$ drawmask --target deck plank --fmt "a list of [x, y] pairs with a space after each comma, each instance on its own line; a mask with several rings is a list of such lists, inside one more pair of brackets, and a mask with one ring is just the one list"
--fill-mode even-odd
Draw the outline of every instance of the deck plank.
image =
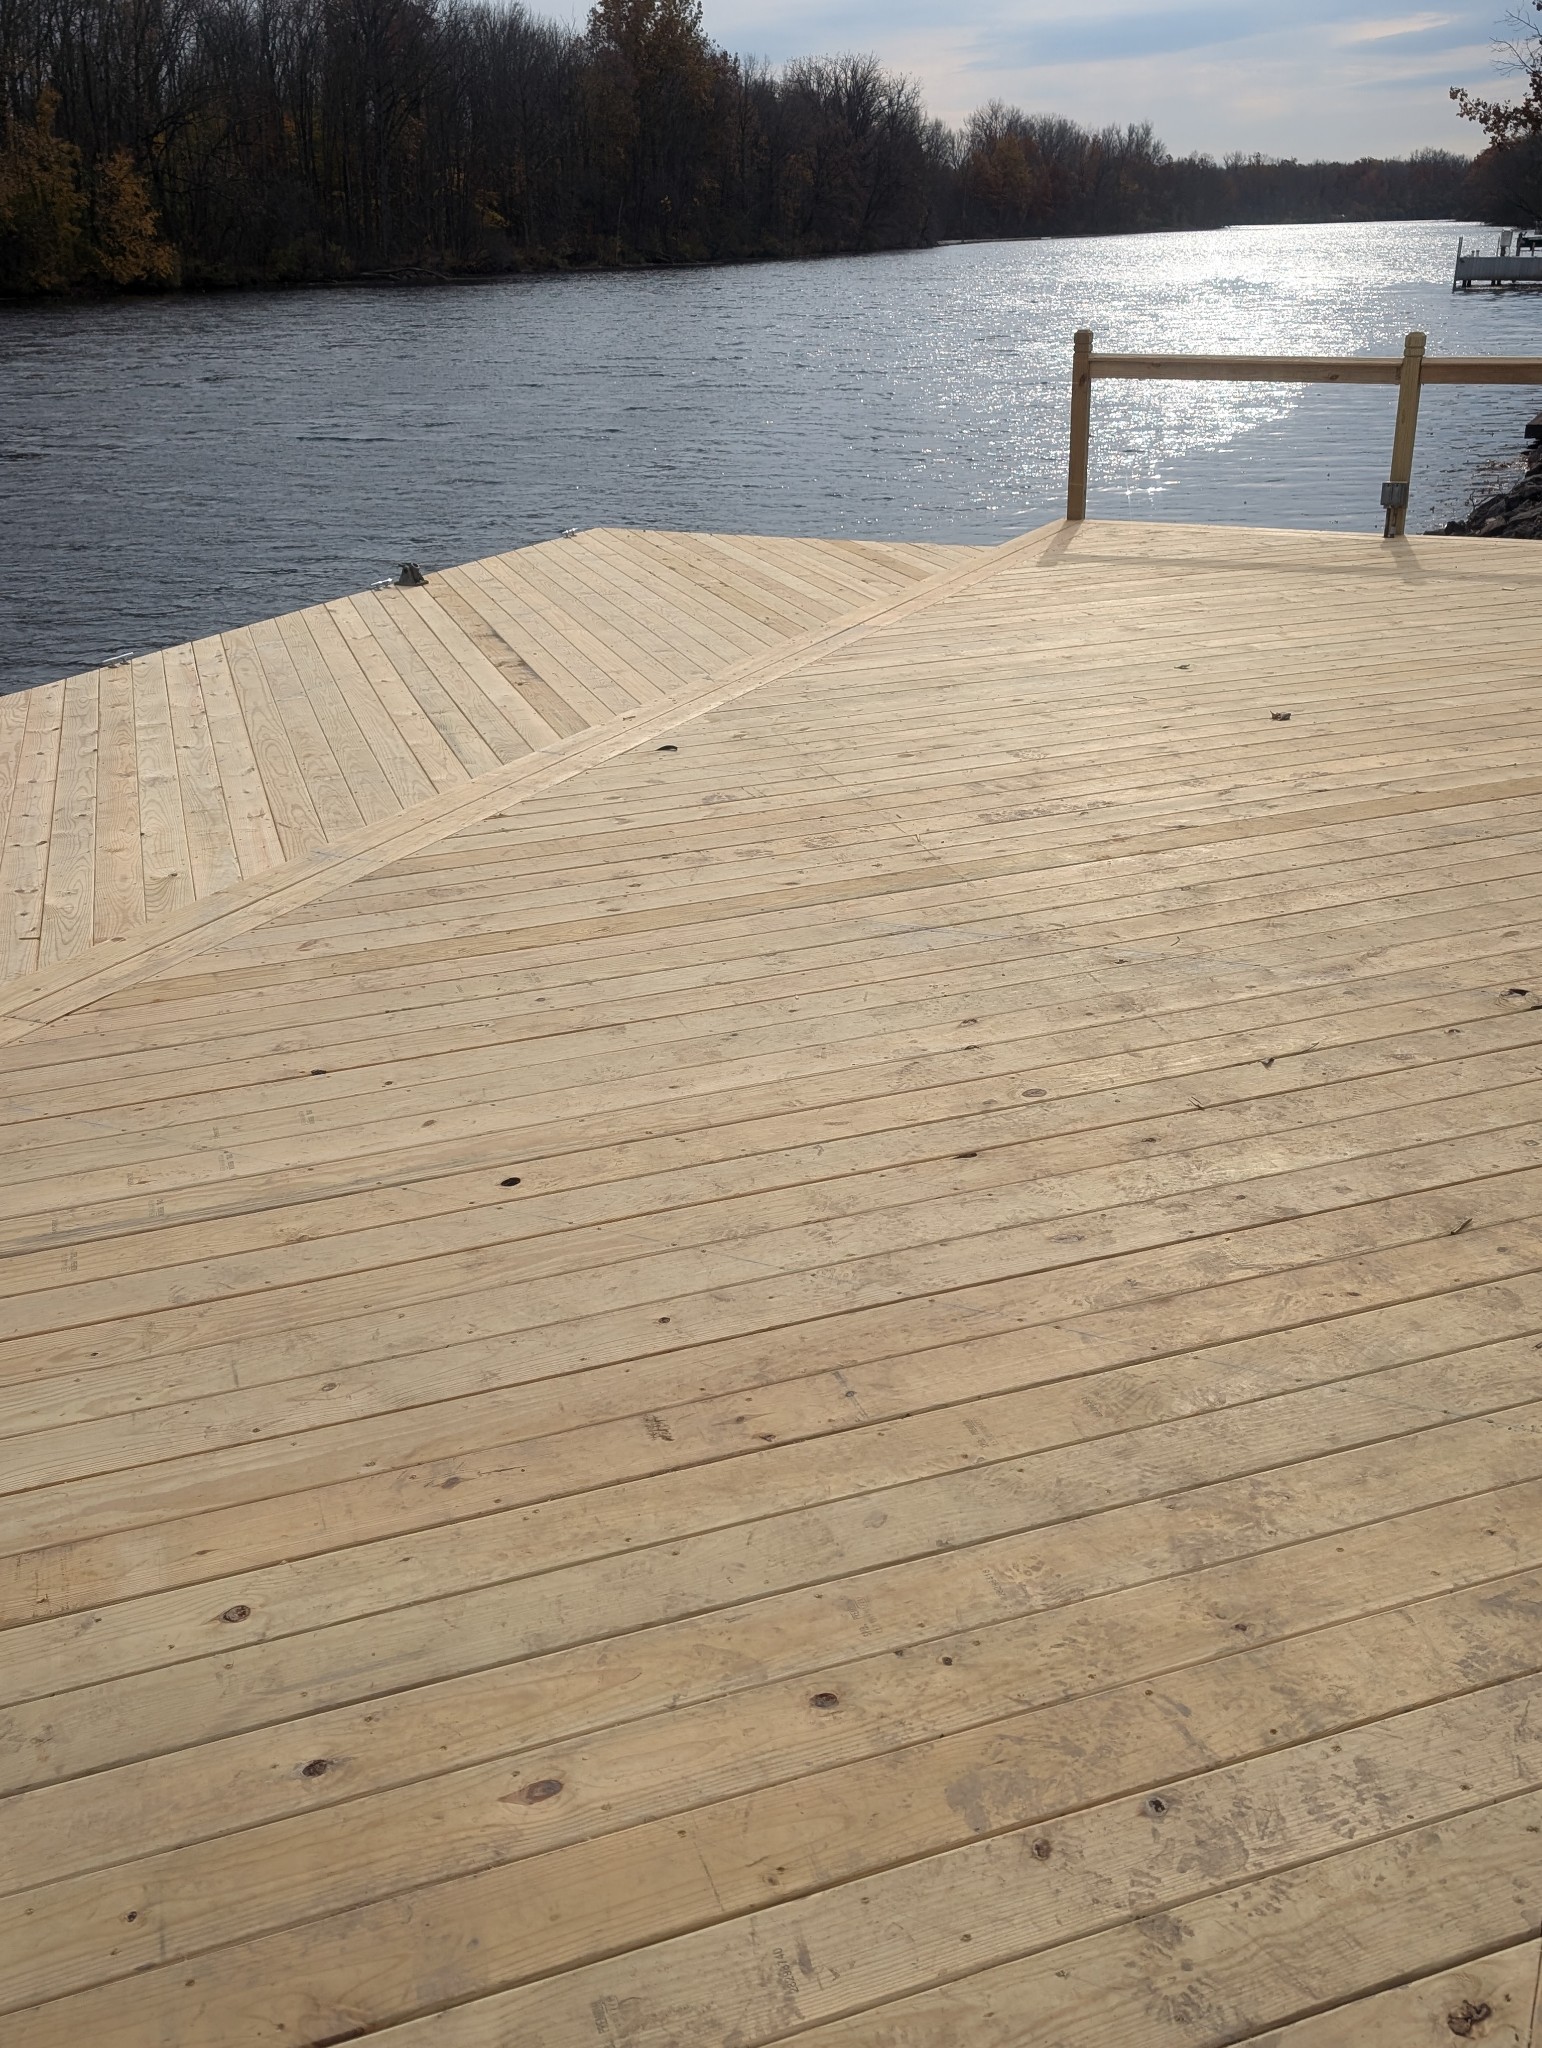
[[469, 777], [482, 773], [517, 755], [525, 745], [516, 732], [460, 673], [424, 659], [416, 638], [408, 636], [398, 608], [384, 603], [384, 594], [372, 591], [344, 601], [411, 697], [429, 718]]
[[288, 859], [325, 842], [326, 834], [301, 760], [306, 736], [291, 732], [249, 632], [234, 632], [221, 636], [220, 645], [256, 762], [265, 802], [271, 814], [282, 857]]
[[5, 843], [3, 835], [9, 825], [11, 806], [19, 783], [29, 711], [29, 694], [23, 690], [0, 694], [0, 847]]
[[[74, 678], [72, 703], [101, 688], [114, 766], [104, 765], [100, 820], [112, 843], [98, 844], [96, 816], [76, 792], [57, 812], [33, 815], [61, 761], [71, 788], [88, 771], [72, 740], [60, 755], [54, 738], [63, 700], [25, 690], [0, 701], [0, 901], [11, 933], [0, 956], [0, 985], [68, 962], [294, 862], [541, 750], [613, 727], [643, 706], [663, 706], [745, 655], [972, 557], [967, 549], [921, 551], [880, 575], [842, 576], [840, 553], [826, 543], [802, 544], [813, 560], [829, 555], [834, 602], [776, 609], [707, 548], [672, 542], [660, 559], [667, 595], [652, 594], [652, 556], [598, 531], [433, 574], [428, 590], [381, 589], [154, 655], [159, 682], [136, 681], [145, 727], [126, 777], [119, 683]], [[54, 912], [45, 915], [38, 890], [51, 858], [56, 872]], [[135, 870], [126, 848], [142, 832], [150, 865]]]
[[[337, 810], [337, 861], [248, 877], [112, 966], [62, 960], [11, 1013], [0, 1212], [0, 1996], [10, 2048], [227, 2048], [330, 2040], [759, 2043], [1307, 2048], [1454, 2037], [1451, 2015], [1530, 2048], [1542, 1906], [1542, 1398], [1542, 722], [1505, 624], [1542, 574], [1529, 555], [1438, 541], [1089, 525], [940, 565], [922, 550], [609, 532], [441, 577], [464, 617], [422, 592], [383, 593], [227, 638], [233, 717], [246, 648], [305, 801]], [[163, 660], [122, 689], [100, 678], [102, 746], [150, 771], [149, 845], [169, 860]], [[519, 696], [522, 637], [580, 726], [560, 733]], [[224, 774], [214, 717], [173, 755], [204, 785]], [[43, 806], [85, 760], [79, 708]]]
[[[437, 719], [406, 684], [353, 603], [343, 598], [324, 607], [328, 621], [346, 647], [348, 658], [358, 665], [436, 790], [457, 786], [467, 778], [468, 771], [458, 753], [449, 745]], [[319, 637], [327, 630], [313, 612], [313, 630]], [[441, 712], [445, 700], [439, 698], [436, 710]]]
[[99, 672], [98, 775], [95, 824], [94, 937], [98, 942], [111, 940], [143, 926], [146, 917], [143, 873], [141, 859], [139, 791], [132, 680], [125, 665]]
[[43, 919], [43, 899], [59, 768], [65, 692], [63, 683], [25, 692], [26, 721], [17, 765], [6, 840], [0, 851], [0, 982], [28, 973], [36, 966]]
[[562, 674], [560, 690], [515, 649], [522, 638], [528, 646], [530, 639], [478, 580], [456, 569], [436, 572], [430, 586], [436, 601], [552, 731], [564, 738], [611, 715], [612, 707], [570, 673]]
[[166, 652], [164, 662], [178, 786], [191, 866], [191, 884], [194, 897], [213, 893], [240, 880], [241, 864], [204, 698], [202, 677], [195, 647], [187, 645]]
[[1244, 2048], [1445, 2048], [1452, 2040], [1475, 2039], [1498, 2048], [1534, 2048], [1539, 2008], [1536, 1995], [1542, 1964], [1542, 1942], [1529, 1941], [1391, 1989], [1371, 1993], [1252, 2039]]
[[136, 658], [132, 664], [142, 863], [147, 916], [163, 915], [194, 900], [193, 866], [186, 827], [164, 656], [153, 654]]
[[49, 840], [38, 957], [40, 967], [70, 956], [90, 945], [94, 918], [93, 896], [99, 771], [99, 674], [86, 674], [66, 681], [60, 735], [60, 754]]
[[260, 873], [282, 861], [283, 850], [227, 652], [219, 637], [210, 637], [191, 645], [204, 710], [224, 798], [234, 850], [241, 875]]
[[[1136, 1681], [1086, 1700], [1067, 1701], [955, 1735], [933, 1735], [918, 1787], [935, 1787], [945, 1772], [971, 1773], [978, 1784], [974, 1816], [950, 1809], [933, 1788], [930, 1799], [881, 1798], [904, 1775], [872, 1753], [875, 1739], [908, 1719], [921, 1740], [929, 1723], [954, 1719], [946, 1709], [926, 1711], [924, 1695], [952, 1690], [951, 1680], [918, 1681], [893, 1657], [822, 1674], [863, 1708], [812, 1745], [802, 1726], [808, 1717], [810, 1680], [764, 1689], [732, 1705], [692, 1716], [705, 1755], [716, 1736], [723, 1746], [696, 1793], [717, 1795], [697, 1827], [718, 1837], [711, 1872], [742, 1908], [833, 1884], [841, 1865], [882, 1869], [882, 1857], [903, 1869], [871, 1880], [878, 1887], [917, 1889], [951, 1863], [948, 1879], [958, 1884], [972, 1859], [988, 1887], [996, 1853], [1032, 1850], [1011, 1832], [1031, 1828], [1039, 1842], [1048, 1816], [1089, 1807], [1081, 1827], [1117, 1839], [1107, 1801], [1161, 1786], [1174, 1806], [1245, 1799], [1255, 1781], [1308, 1776], [1322, 1782], [1356, 1769], [1368, 1781], [1401, 1751], [1433, 1736], [1445, 1748], [1446, 1802], [1462, 1763], [1448, 1751], [1464, 1738], [1473, 1747], [1467, 1787], [1489, 1767], [1489, 1786], [1505, 1791], [1528, 1782], [1524, 1758], [1484, 1757], [1542, 1685], [1521, 1644], [1525, 1624], [1512, 1615], [1508, 1631], [1486, 1637], [1481, 1620], [1461, 1628], [1478, 1603], [1458, 1598], [1434, 1602], [1429, 1624], [1435, 1637], [1466, 1652], [1491, 1679], [1488, 1688], [1463, 1698], [1418, 1639], [1423, 1612], [1396, 1612], [1326, 1630], [1300, 1645], [1267, 1646], [1233, 1659], [1213, 1650], [1211, 1660], [1171, 1673], [1158, 1707], [1150, 1704], [1156, 1690]], [[214, 1917], [230, 1887], [225, 1873], [234, 1855], [263, 1858], [271, 1887], [292, 1873], [302, 1837], [331, 1846], [306, 1858], [314, 1891], [347, 1913], [349, 1893], [361, 1890], [350, 1844], [380, 1825], [379, 1808], [420, 1804], [426, 1789], [406, 1784], [397, 1795], [317, 1803], [241, 1838], [210, 1832], [203, 1843], [168, 1853], [168, 1868], [181, 1867], [186, 1887], [178, 1903], [167, 1902], [161, 1930], [190, 1955], [214, 1946], [224, 1928]], [[559, 1810], [525, 1825], [525, 1885], [542, 1892], [547, 1867], [559, 1867], [572, 1844], [678, 1812], [684, 1788], [649, 1779], [648, 1760], [659, 1753], [659, 1729], [642, 1722], [599, 1732], [580, 1745], [570, 1740], [574, 1771], [592, 1788], [593, 1817]], [[50, 1985], [58, 1991], [74, 1989], [71, 1976], [96, 1945], [90, 1927], [124, 1885], [149, 1891], [156, 1882], [150, 1868], [119, 1867], [56, 1882], [50, 1900]], [[1085, 1923], [1115, 1888], [1114, 1857], [1086, 1875], [1081, 1899], [1060, 1901], [1062, 1938], [1075, 1936], [1077, 1905]], [[804, 1867], [772, 1861], [809, 1837], [806, 1808], [823, 1795], [835, 1809]], [[736, 1857], [722, 1838], [731, 1800], [760, 1822]], [[604, 1916], [617, 1904], [599, 1887], [590, 1907], [587, 1947], [598, 1955], [608, 1946]], [[451, 1814], [445, 1813], [434, 1857], [421, 1856], [420, 1872], [453, 1863]], [[532, 1744], [527, 1757], [499, 1764], [496, 1785], [540, 1768], [541, 1745]], [[982, 1670], [995, 1663], [995, 1685], [985, 1697], [999, 1703], [1005, 1644], [993, 1648], [977, 1646]], [[1377, 1647], [1395, 1645], [1403, 1668], [1395, 1678], [1370, 1671]], [[531, 1974], [530, 1946], [516, 1962], [507, 1932], [486, 1928], [518, 1975]], [[735, 1750], [752, 1740], [755, 1716], [760, 1716], [759, 1771], [746, 1770]], [[1076, 1854], [1077, 1822], [1047, 1822], [1063, 1854]], [[624, 1838], [609, 1845], [616, 1878], [624, 1873], [629, 1845]], [[800, 1777], [778, 1783], [776, 1751], [781, 1746]], [[1381, 1724], [1368, 1733], [1349, 1734], [1357, 1704], [1364, 1719]], [[979, 1911], [975, 1938], [984, 1944], [993, 1920], [988, 1908]], [[149, 1951], [155, 1934], [125, 1937], [125, 1949]], [[969, 1838], [988, 1829], [996, 1840], [970, 1854]], [[1285, 1845], [1255, 1844], [1262, 1866]], [[640, 1899], [627, 1914], [634, 1930], [649, 1907]], [[1353, 1760], [1321, 1769], [1325, 1756], [1347, 1752]], [[668, 1925], [668, 1907], [653, 1903], [654, 1925]], [[602, 1791], [609, 1793], [609, 1821], [597, 1824]], [[1021, 1906], [1008, 1896], [997, 1909], [1008, 1916]], [[938, 1645], [927, 1663], [943, 1669]], [[121, 1971], [132, 1967], [131, 1952], [118, 1959]], [[491, 1899], [476, 1914], [486, 1927]], [[1077, 1737], [1078, 1716], [1093, 1723]], [[437, 1882], [454, 1883], [453, 1866]], [[494, 1897], [508, 1886], [484, 1886]], [[962, 1640], [942, 1639], [962, 1652]]]

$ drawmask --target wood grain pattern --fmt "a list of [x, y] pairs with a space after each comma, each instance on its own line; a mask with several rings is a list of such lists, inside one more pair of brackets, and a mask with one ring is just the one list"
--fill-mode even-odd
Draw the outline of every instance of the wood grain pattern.
[[[593, 532], [431, 575], [426, 589], [373, 591], [141, 658], [139, 663], [0, 698], [0, 984], [66, 963], [174, 913], [409, 812], [470, 780], [694, 690], [720, 668], [972, 558], [974, 550], [925, 547], [869, 548], [854, 569], [841, 543], [734, 540], [735, 571], [690, 538]], [[798, 604], [768, 609], [764, 590], [797, 586]]]
[[[18, 990], [0, 1095], [0, 2011], [7, 2048], [287, 2048], [363, 2038], [415, 2048], [707, 2048], [813, 2040], [825, 2048], [1346, 2048], [1469, 2039], [1532, 2048], [1542, 1889], [1542, 709], [1510, 628], [1542, 577], [1523, 548], [1080, 523], [961, 561], [858, 545], [626, 534], [362, 598], [65, 690], [8, 732], [24, 810], [71, 775], [123, 843], [139, 792], [124, 765], [216, 760], [222, 804], [184, 822], [190, 867], [264, 832], [255, 763], [283, 763], [288, 803], [433, 788], [336, 840], [334, 859], [275, 867]], [[588, 724], [534, 748], [510, 716], [518, 715], [582, 676]], [[43, 863], [43, 910], [77, 916], [81, 847], [61, 835]], [[455, 751], [502, 722], [520, 752], [492, 769]], [[157, 779], [144, 800], [159, 858], [176, 845]], [[201, 722], [166, 707], [195, 674], [210, 688]]]

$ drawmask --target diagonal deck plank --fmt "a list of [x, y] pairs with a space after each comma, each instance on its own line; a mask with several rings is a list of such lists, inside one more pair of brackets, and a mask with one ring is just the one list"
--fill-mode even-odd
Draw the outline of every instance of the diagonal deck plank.
[[[529, 646], [593, 664], [639, 622], [634, 676], [683, 692], [465, 779], [340, 841], [338, 860], [246, 882], [104, 959], [51, 967], [11, 1006], [0, 1217], [0, 1997], [8, 2048], [504, 2043], [1095, 2048], [1322, 2048], [1472, 2036], [1527, 2046], [1536, 2002], [1542, 1818], [1542, 713], [1508, 625], [1542, 576], [1524, 549], [1090, 525], [949, 564], [853, 545], [607, 534], [583, 556], [477, 568], [459, 587], [541, 599]], [[517, 686], [454, 618], [436, 637], [444, 688]], [[434, 585], [372, 606], [425, 624]]]
[[[123, 680], [114, 669], [0, 699], [0, 985], [64, 963], [351, 837], [363, 826], [402, 817], [466, 781], [694, 690], [720, 669], [974, 558], [975, 550], [895, 547], [849, 574], [834, 543], [802, 543], [811, 561], [830, 560], [833, 572], [796, 608], [769, 615], [754, 577], [724, 580], [709, 550], [655, 548], [598, 530], [431, 575], [425, 589], [380, 589], [141, 658]], [[751, 565], [783, 546], [748, 538], [734, 545]]]

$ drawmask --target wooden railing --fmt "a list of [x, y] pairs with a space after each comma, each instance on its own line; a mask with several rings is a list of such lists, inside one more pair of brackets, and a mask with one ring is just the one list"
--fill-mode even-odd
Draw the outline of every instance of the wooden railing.
[[1074, 337], [1070, 453], [1066, 517], [1071, 522], [1085, 519], [1090, 449], [1092, 382], [1105, 379], [1397, 385], [1398, 399], [1389, 478], [1381, 491], [1385, 538], [1404, 535], [1421, 388], [1430, 384], [1542, 385], [1542, 358], [1430, 358], [1425, 355], [1426, 336], [1416, 331], [1407, 335], [1402, 358], [1336, 358], [1093, 354], [1091, 330], [1078, 330]]

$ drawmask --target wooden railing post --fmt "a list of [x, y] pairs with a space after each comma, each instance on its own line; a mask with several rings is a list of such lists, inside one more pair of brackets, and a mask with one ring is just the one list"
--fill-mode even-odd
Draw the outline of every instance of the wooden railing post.
[[1542, 386], [1542, 357], [1425, 357], [1426, 336], [1418, 331], [1407, 334], [1402, 357], [1202, 356], [1094, 353], [1092, 330], [1077, 330], [1074, 342], [1066, 521], [1084, 521], [1089, 477], [1091, 383], [1096, 380], [1268, 382], [1292, 384], [1397, 385], [1399, 392], [1390, 475], [1381, 492], [1387, 539], [1405, 534], [1420, 396], [1423, 384], [1516, 385]]
[[1092, 331], [1076, 330], [1073, 347], [1073, 368], [1071, 392], [1070, 441], [1066, 517], [1069, 522], [1085, 520], [1090, 448], [1090, 424]]
[[1382, 492], [1382, 502], [1385, 508], [1384, 538], [1399, 538], [1405, 535], [1408, 502], [1426, 342], [1425, 333], [1414, 331], [1406, 336], [1399, 381], [1399, 392], [1389, 479]]

